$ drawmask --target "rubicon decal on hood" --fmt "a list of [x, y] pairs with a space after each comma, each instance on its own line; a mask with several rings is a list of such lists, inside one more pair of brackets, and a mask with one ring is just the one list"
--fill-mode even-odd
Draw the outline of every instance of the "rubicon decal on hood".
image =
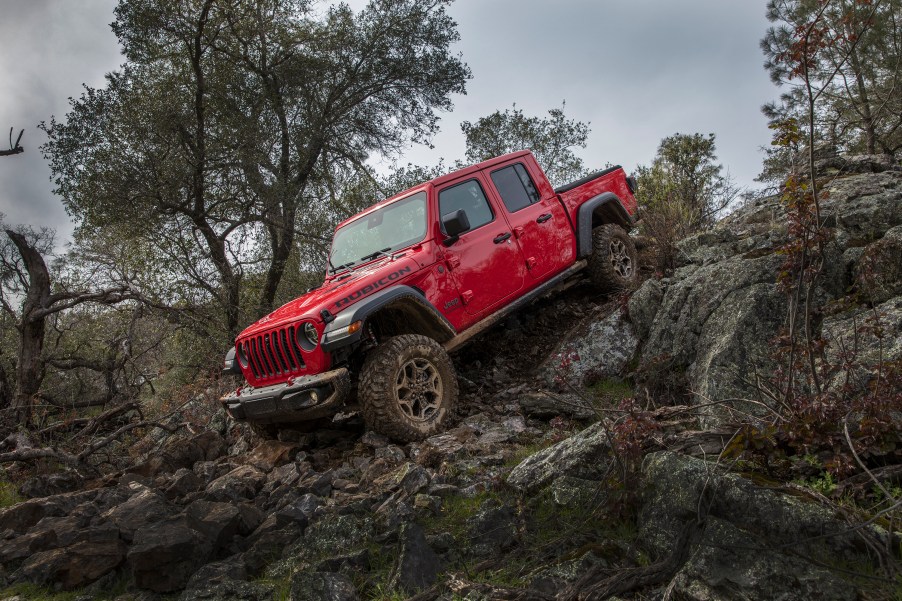
[[373, 291], [394, 281], [400, 278], [404, 275], [412, 272], [412, 268], [407, 266], [382, 278], [377, 281], [373, 282], [354, 292], [348, 296], [338, 300], [335, 304], [336, 307], [340, 308], [368, 294]]

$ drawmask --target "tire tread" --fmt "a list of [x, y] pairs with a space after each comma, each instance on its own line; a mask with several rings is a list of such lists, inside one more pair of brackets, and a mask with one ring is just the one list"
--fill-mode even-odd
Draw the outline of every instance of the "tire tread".
[[[358, 394], [364, 419], [368, 428], [398, 441], [409, 442], [421, 440], [436, 433], [444, 421], [449, 419], [455, 408], [458, 397], [458, 384], [450, 358], [440, 344], [427, 336], [409, 334], [395, 336], [383, 342], [366, 357], [359, 379]], [[408, 350], [419, 346], [436, 365], [440, 372], [447, 371], [447, 376], [443, 380], [445, 402], [441, 408], [444, 412], [424, 429], [418, 428], [405, 421], [405, 417], [397, 407], [389, 391], [392, 386], [399, 356]]]

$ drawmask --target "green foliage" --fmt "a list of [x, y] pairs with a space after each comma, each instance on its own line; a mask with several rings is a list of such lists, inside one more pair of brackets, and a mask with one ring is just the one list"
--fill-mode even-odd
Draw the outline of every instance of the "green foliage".
[[618, 405], [624, 399], [634, 396], [634, 389], [632, 383], [616, 378], [605, 378], [592, 383], [588, 388], [589, 391], [596, 400], [599, 406], [605, 408]]
[[441, 176], [461, 166], [459, 163], [451, 167], [447, 166], [440, 160], [438, 164], [432, 167], [417, 166], [412, 164], [396, 169], [380, 180], [379, 184], [384, 193], [385, 198], [393, 195], [422, 183]]
[[278, 578], [260, 578], [254, 581], [259, 584], [270, 585], [273, 587], [272, 601], [289, 601], [290, 597], [291, 581], [291, 573], [287, 572]]
[[802, 480], [798, 480], [798, 484], [808, 487], [822, 495], [827, 497], [831, 497], [837, 488], [837, 483], [833, 475], [829, 471], [825, 471], [817, 476]]
[[517, 448], [505, 461], [505, 467], [512, 468], [518, 465], [527, 458], [549, 447], [554, 441], [550, 438], [538, 442]]
[[190, 0], [162, 3], [146, 0], [120, 0], [113, 25], [127, 62], [100, 89], [89, 88], [73, 101], [65, 120], [44, 124], [50, 141], [42, 148], [50, 163], [57, 191], [78, 224], [78, 238], [87, 245], [113, 231], [129, 248], [127, 270], [147, 265], [167, 283], [163, 295], [168, 305], [218, 306], [223, 330], [233, 335], [241, 318], [239, 304], [250, 275], [263, 273], [252, 311], [256, 316], [271, 309], [292, 253], [299, 267], [310, 269], [337, 218], [347, 212], [331, 203], [341, 195], [329, 195], [373, 153], [393, 154], [410, 141], [426, 141], [437, 129], [438, 112], [451, 109], [451, 94], [463, 92], [470, 70], [449, 48], [459, 39], [455, 24], [445, 11], [450, 0], [426, 3], [415, 0], [373, 0], [358, 14], [342, 3], [323, 10], [309, 2]]
[[440, 513], [427, 519], [424, 524], [425, 529], [430, 533], [450, 532], [456, 538], [460, 538], [466, 533], [466, 521], [476, 514], [483, 503], [488, 500], [501, 498], [498, 493], [488, 491], [469, 497], [459, 496], [450, 496], [443, 501]]
[[[902, 147], [902, 132], [899, 117], [902, 112], [902, 92], [897, 84], [902, 74], [902, 54], [898, 41], [902, 31], [902, 2], [895, 0], [876, 2], [856, 0], [833, 0], [829, 2], [812, 2], [808, 0], [769, 0], [767, 7], [767, 18], [772, 24], [760, 44], [766, 59], [765, 66], [774, 82], [786, 88], [779, 101], [765, 105], [762, 112], [774, 123], [792, 118], [806, 123], [808, 113], [814, 109], [814, 132], [807, 132], [827, 147], [852, 152], [893, 155]], [[779, 183], [793, 168], [793, 157], [784, 147], [776, 146], [769, 151], [760, 181]], [[816, 98], [814, 106], [808, 101]]]
[[589, 130], [589, 124], [565, 118], [565, 102], [560, 108], [548, 110], [548, 117], [527, 116], [514, 105], [512, 109], [500, 110], [481, 118], [474, 123], [466, 121], [461, 124], [461, 129], [466, 137], [466, 160], [472, 163], [480, 162], [506, 153], [530, 149], [553, 185], [560, 185], [585, 175], [586, 171], [582, 160], [574, 152], [574, 148], [585, 148]]
[[394, 546], [382, 546], [374, 543], [369, 546], [369, 568], [366, 574], [358, 574], [354, 584], [356, 589], [361, 592], [364, 598], [373, 601], [401, 601], [408, 598], [399, 591], [392, 589], [390, 582], [391, 572], [397, 559]]
[[650, 166], [638, 166], [636, 174], [638, 184], [637, 199], [642, 209], [642, 231], [654, 241], [657, 253], [657, 267], [662, 271], [672, 268], [676, 255], [676, 243], [687, 235], [711, 226], [720, 212], [734, 200], [739, 192], [729, 176], [722, 174], [723, 167], [717, 162], [715, 139], [714, 134], [678, 134], [661, 140], [656, 156]]
[[0, 480], [0, 509], [12, 506], [25, 500], [18, 493], [17, 486], [10, 482], [4, 480]]
[[[72, 601], [85, 598], [84, 591], [55, 591], [49, 588], [27, 583], [18, 583], [4, 589], [0, 589], [0, 598], [4, 599], [11, 598], [17, 598], [23, 601]], [[118, 589], [98, 594], [94, 593], [89, 597], [100, 601], [107, 601], [114, 598], [123, 591]]]
[[382, 582], [377, 584], [364, 598], [370, 601], [403, 601], [408, 598], [407, 596], [390, 588], [387, 583]]

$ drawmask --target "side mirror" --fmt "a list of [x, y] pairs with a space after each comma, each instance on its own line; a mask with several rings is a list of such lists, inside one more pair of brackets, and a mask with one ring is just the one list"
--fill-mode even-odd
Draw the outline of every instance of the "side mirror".
[[459, 235], [469, 230], [470, 226], [468, 218], [464, 210], [460, 209], [442, 216], [442, 225], [445, 232], [448, 237], [444, 242], [447, 247], [454, 243], [459, 239]]

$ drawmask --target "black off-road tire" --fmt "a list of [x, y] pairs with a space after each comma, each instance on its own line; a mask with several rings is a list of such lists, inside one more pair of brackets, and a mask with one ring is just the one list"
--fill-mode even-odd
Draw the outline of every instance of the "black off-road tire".
[[364, 362], [358, 385], [358, 396], [367, 428], [401, 442], [410, 442], [422, 440], [439, 432], [443, 424], [452, 414], [458, 398], [458, 384], [451, 361], [443, 347], [433, 339], [420, 335], [401, 335], [390, 338], [369, 353]]
[[588, 258], [587, 271], [590, 281], [601, 290], [607, 292], [613, 292], [634, 287], [638, 280], [639, 267], [636, 249], [632, 239], [624, 229], [615, 224], [604, 224], [592, 229], [592, 252]]

